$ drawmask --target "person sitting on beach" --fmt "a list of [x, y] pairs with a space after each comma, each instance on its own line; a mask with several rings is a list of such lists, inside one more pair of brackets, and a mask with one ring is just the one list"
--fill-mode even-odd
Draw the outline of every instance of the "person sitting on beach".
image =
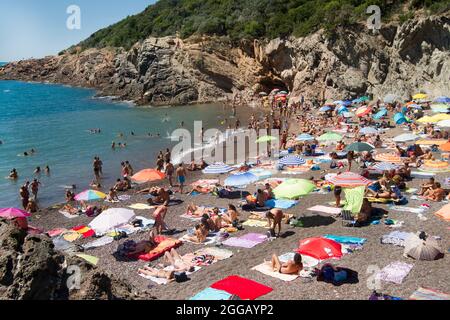
[[197, 224], [195, 227], [194, 235], [189, 235], [185, 238], [187, 238], [187, 240], [197, 243], [203, 243], [206, 239], [207, 235], [208, 237], [209, 232], [206, 227], [202, 224]]
[[274, 208], [266, 212], [266, 217], [268, 220], [269, 228], [272, 236], [273, 235], [275, 234], [275, 229], [278, 225], [278, 232], [277, 237], [279, 237], [281, 232], [281, 223], [284, 216], [283, 211], [280, 209]]
[[359, 223], [366, 223], [370, 218], [372, 214], [372, 210], [373, 210], [372, 206], [370, 202], [367, 198], [363, 198], [363, 203], [359, 213], [358, 212], [357, 221]]
[[430, 177], [427, 183], [422, 184], [420, 188], [421, 188], [418, 194], [421, 196], [426, 195], [424, 194], [432, 189], [435, 183], [435, 181], [434, 177]]
[[113, 189], [115, 188], [111, 188], [109, 191], [108, 196], [107, 194], [106, 201], [112, 202], [119, 201], [120, 201], [118, 197], [117, 192]]
[[167, 213], [168, 208], [166, 205], [162, 205], [157, 207], [155, 211], [153, 213], [153, 217], [155, 221], [154, 228], [156, 230], [156, 234], [161, 234], [163, 230], [168, 230], [168, 228], [164, 220]]
[[222, 219], [219, 215], [219, 209], [214, 207], [213, 212], [214, 210], [215, 215], [211, 217], [207, 214], [203, 214], [201, 221], [201, 223], [205, 225], [209, 231], [216, 232], [221, 231], [219, 230], [223, 227], [222, 223]]
[[197, 170], [197, 166], [194, 160], [187, 166], [187, 170], [190, 171], [195, 171]]
[[340, 186], [335, 186], [334, 190], [334, 194], [336, 201], [335, 200], [335, 205], [338, 209], [341, 205], [341, 199], [342, 187]]
[[66, 202], [70, 202], [75, 201], [75, 195], [71, 190], [67, 189], [65, 195]]
[[61, 210], [64, 212], [66, 212], [70, 214], [71, 215], [75, 215], [79, 213], [81, 211], [77, 208], [76, 208], [69, 204], [67, 204], [63, 206]]
[[38, 175], [41, 173], [41, 169], [39, 166], [37, 167], [36, 168], [33, 173], [33, 174]]
[[405, 162], [403, 166], [403, 167], [400, 168], [396, 170], [396, 174], [400, 175], [404, 180], [412, 179], [411, 178], [411, 169], [408, 162]]
[[266, 183], [265, 185], [265, 189], [264, 191], [265, 195], [265, 199], [268, 200], [274, 199], [275, 198], [272, 187], [271, 187], [269, 183]]
[[26, 211], [30, 213], [34, 213], [38, 211], [39, 209], [37, 205], [35, 200], [34, 199], [30, 199], [25, 210]]
[[417, 167], [420, 167], [425, 161], [430, 160], [434, 160], [433, 154], [431, 149], [427, 149], [424, 154], [418, 157], [417, 156], [417, 161], [416, 163]]
[[256, 207], [263, 207], [265, 206], [266, 198], [266, 194], [260, 189], [257, 190], [256, 199]]
[[113, 189], [117, 192], [126, 191], [125, 186], [121, 180], [122, 179], [117, 179], [115, 185], [114, 184]]
[[149, 198], [147, 201], [150, 205], [157, 204], [162, 204], [166, 206], [168, 206], [168, 205], [170, 201], [170, 193], [164, 188], [159, 188], [156, 195], [154, 199]]
[[102, 185], [98, 182], [94, 180], [90, 183], [90, 187], [92, 187], [92, 188], [97, 190], [102, 188]]
[[149, 238], [150, 239], [141, 241], [135, 244], [134, 248], [129, 252], [128, 251], [128, 255], [134, 255], [144, 253], [142, 254], [147, 254], [157, 246], [157, 244], [155, 240], [155, 235], [153, 230], [151, 230], [149, 234]]
[[131, 189], [132, 187], [130, 179], [127, 177], [124, 178], [122, 184], [123, 182], [124, 189], [125, 191]]
[[432, 201], [439, 202], [445, 199], [445, 194], [446, 196], [445, 190], [442, 188], [440, 183], [439, 182], [435, 182], [434, 185], [431, 190], [426, 191], [424, 194], [425, 199], [428, 200]]
[[233, 204], [229, 204], [228, 207], [227, 213], [223, 215], [222, 216], [223, 221], [233, 226], [237, 225], [239, 222], [239, 214], [236, 208]]
[[293, 260], [289, 260], [288, 262], [282, 264], [279, 259], [277, 255], [275, 254], [272, 255], [271, 264], [272, 268], [274, 272], [278, 272], [282, 274], [299, 274], [299, 272], [303, 269], [302, 258], [300, 254], [299, 253], [295, 253]]

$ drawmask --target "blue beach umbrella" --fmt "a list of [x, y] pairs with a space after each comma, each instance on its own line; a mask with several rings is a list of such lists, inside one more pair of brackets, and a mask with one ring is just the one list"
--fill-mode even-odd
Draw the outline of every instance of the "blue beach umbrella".
[[378, 120], [387, 115], [388, 112], [387, 109], [382, 109], [376, 113], [373, 117], [375, 120]]
[[343, 112], [347, 112], [349, 111], [346, 106], [341, 105], [337, 110], [338, 110], [338, 113], [339, 115], [343, 113]]
[[342, 105], [344, 106], [348, 106], [352, 105], [352, 101], [348, 100], [344, 100], [346, 101], [343, 101]]
[[306, 162], [304, 159], [296, 155], [288, 155], [280, 160], [279, 163], [280, 165], [291, 166], [296, 166], [305, 164]]
[[225, 179], [224, 184], [224, 185], [228, 186], [239, 187], [245, 186], [252, 183], [256, 182], [258, 179], [258, 177], [252, 173], [248, 172], [241, 172], [243, 173], [238, 173], [231, 175]]
[[360, 129], [360, 133], [365, 134], [363, 135], [377, 134], [379, 133], [377, 129], [372, 127], [363, 127], [365, 128]]
[[234, 170], [234, 168], [227, 165], [223, 163], [215, 163], [211, 165], [210, 165], [203, 170], [203, 173], [206, 174], [220, 174], [227, 173]]
[[338, 101], [334, 101], [333, 104], [338, 105], [343, 105], [344, 103], [344, 101], [340, 100], [336, 100]]
[[449, 103], [450, 105], [450, 98], [445, 96], [442, 96], [437, 98], [433, 101], [435, 102], [442, 103]]
[[393, 119], [397, 125], [399, 125], [407, 122], [407, 120], [404, 114], [400, 112], [394, 115]]
[[330, 106], [324, 106], [320, 108], [319, 111], [322, 112], [326, 112], [332, 109], [331, 108]]

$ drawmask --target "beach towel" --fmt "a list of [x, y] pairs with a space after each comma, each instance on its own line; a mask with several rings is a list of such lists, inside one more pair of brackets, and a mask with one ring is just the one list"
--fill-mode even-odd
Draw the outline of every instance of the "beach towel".
[[411, 300], [450, 300], [450, 294], [445, 293], [434, 289], [420, 287], [408, 298]]
[[114, 240], [114, 239], [108, 236], [104, 236], [102, 237], [97, 239], [93, 241], [83, 245], [82, 247], [86, 250], [103, 246], [113, 242]]
[[153, 226], [155, 224], [155, 220], [154, 219], [150, 219], [142, 216], [137, 216], [136, 215], [135, 220], [140, 220], [142, 221], [142, 225], [144, 228]]
[[412, 264], [409, 264], [398, 261], [397, 261], [390, 264], [385, 267], [375, 275], [375, 279], [393, 283], [397, 284], [401, 284], [402, 283], [404, 278], [408, 275], [413, 266]]
[[411, 177], [421, 179], [428, 179], [435, 176], [435, 174], [430, 172], [424, 172], [412, 171], [411, 173]]
[[91, 264], [96, 266], [98, 264], [99, 258], [94, 256], [89, 255], [81, 253], [75, 255], [83, 259]]
[[155, 206], [151, 206], [147, 204], [141, 203], [137, 203], [130, 205], [129, 208], [137, 210], [146, 210], [155, 208]]
[[253, 220], [267, 221], [267, 218], [265, 217], [265, 213], [254, 211], [250, 211], [250, 216], [248, 217], [249, 221], [250, 219]]
[[127, 201], [131, 199], [131, 196], [129, 195], [119, 195], [118, 198], [120, 201]]
[[381, 239], [381, 243], [384, 244], [395, 244], [393, 245], [404, 247], [405, 245], [404, 241], [405, 242], [407, 238], [414, 234], [410, 232], [393, 231], [388, 234], [382, 236]]
[[250, 248], [252, 248], [261, 243], [267, 240], [267, 235], [257, 234], [252, 233], [254, 234], [248, 234], [244, 236], [240, 237], [233, 237], [228, 239], [223, 242], [224, 245], [235, 247]]
[[95, 231], [92, 229], [83, 225], [84, 226], [79, 226], [72, 228], [72, 230], [77, 232], [81, 234], [84, 237], [82, 238], [87, 238], [95, 235]]
[[[318, 265], [320, 261], [310, 256], [305, 255], [301, 255], [302, 257], [302, 263], [304, 267], [308, 268], [312, 268]], [[289, 252], [279, 256], [279, 259], [281, 263], [287, 263], [289, 260], [293, 260], [296, 253], [297, 252]]]
[[69, 230], [62, 235], [63, 239], [69, 242], [72, 242], [77, 240], [81, 238], [82, 236], [82, 234], [72, 230]]
[[440, 208], [437, 212], [433, 213], [438, 217], [447, 221], [450, 221], [450, 204], [448, 204]]
[[244, 278], [234, 275], [232, 275], [211, 285], [211, 288], [228, 292], [229, 294], [236, 295], [242, 300], [253, 300], [269, 293], [274, 289], [249, 279]]
[[252, 227], [258, 227], [269, 228], [268, 221], [266, 220], [267, 221], [257, 220], [249, 219], [242, 223], [243, 226]]
[[273, 269], [270, 262], [264, 262], [261, 264], [256, 266], [251, 269], [252, 270], [258, 271], [264, 274], [287, 282], [292, 281], [298, 278], [300, 276], [297, 274], [281, 274], [283, 273], [273, 271]]
[[215, 257], [215, 260], [220, 261], [227, 259], [233, 256], [233, 252], [230, 250], [214, 247], [206, 247], [208, 248], [203, 248], [195, 252], [196, 255], [203, 254], [208, 255], [206, 254], [211, 255]]
[[174, 248], [176, 248], [182, 245], [182, 241], [175, 239], [162, 236], [156, 236], [155, 239], [156, 244], [157, 242], [157, 246], [152, 250], [148, 253], [144, 254], [140, 254], [133, 256], [128, 256], [131, 258], [137, 258], [144, 261], [152, 261], [162, 256], [165, 252], [169, 251]]
[[266, 200], [265, 205], [266, 207], [271, 208], [287, 209], [291, 208], [297, 204], [298, 204], [298, 201], [281, 199], [274, 200], [276, 199]]
[[337, 215], [341, 213], [341, 208], [331, 207], [320, 205], [316, 205], [316, 206], [308, 208], [307, 210], [316, 212], [320, 212], [325, 213], [331, 215]]
[[232, 295], [229, 293], [225, 291], [211, 288], [206, 288], [195, 295], [188, 300], [201, 300], [205, 301], [210, 300], [229, 300], [229, 299]]
[[352, 244], [363, 245], [367, 240], [368, 239], [355, 237], [347, 236], [343, 236], [327, 234], [322, 237], [333, 240], [342, 244]]
[[179, 239], [180, 241], [185, 242], [186, 242], [199, 245], [207, 245], [214, 244], [216, 241], [216, 234], [213, 235], [215, 236], [208, 236], [205, 240], [205, 241], [201, 243], [195, 242], [187, 238], [190, 236], [187, 234], [185, 235]]
[[63, 228], [58, 228], [48, 231], [47, 232], [48, 235], [53, 238], [54, 237], [61, 235], [63, 233], [68, 231], [67, 229]]
[[71, 214], [68, 212], [63, 210], [59, 210], [58, 212], [66, 217], [66, 218], [71, 219], [79, 217], [79, 214]]
[[361, 187], [351, 188], [344, 188], [344, 190], [345, 196], [347, 201], [344, 207], [344, 210], [348, 210], [352, 212], [354, 214], [358, 214], [360, 211], [362, 207], [364, 196], [365, 191], [365, 187], [363, 186], [359, 186]]
[[420, 208], [404, 207], [398, 206], [390, 206], [390, 209], [395, 211], [408, 212], [418, 214], [423, 213], [425, 210], [426, 209], [422, 207]]
[[396, 200], [396, 199], [389, 198], [391, 199], [382, 198], [370, 197], [365, 197], [367, 198], [369, 202], [374, 203], [379, 203], [383, 204], [392, 202]]

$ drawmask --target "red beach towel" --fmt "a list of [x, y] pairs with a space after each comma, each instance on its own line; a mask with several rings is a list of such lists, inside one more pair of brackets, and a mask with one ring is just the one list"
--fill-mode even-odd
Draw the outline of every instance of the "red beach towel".
[[169, 251], [173, 248], [176, 248], [183, 244], [181, 240], [175, 239], [162, 236], [155, 236], [155, 242], [159, 245], [149, 252], [150, 253], [144, 254], [140, 254], [132, 256], [129, 257], [132, 258], [137, 258], [144, 261], [152, 261], [162, 256], [165, 252]]
[[95, 235], [95, 231], [92, 229], [88, 227], [84, 226], [77, 226], [79, 227], [74, 227], [72, 230], [77, 232], [83, 235], [83, 238], [87, 238], [92, 236]]
[[225, 291], [231, 294], [237, 295], [240, 299], [245, 300], [254, 300], [257, 298], [270, 293], [273, 289], [252, 280], [233, 275], [219, 281], [211, 285], [212, 288]]

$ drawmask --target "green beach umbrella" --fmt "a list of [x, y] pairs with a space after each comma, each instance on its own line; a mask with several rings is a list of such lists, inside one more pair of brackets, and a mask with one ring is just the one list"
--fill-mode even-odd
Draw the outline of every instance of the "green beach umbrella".
[[343, 139], [343, 136], [339, 134], [332, 132], [328, 132], [322, 135], [318, 138], [318, 141], [339, 141]]
[[262, 136], [255, 141], [258, 143], [269, 142], [274, 141], [279, 139], [277, 138], [272, 136], [264, 135], [266, 136]]
[[363, 102], [368, 101], [371, 99], [367, 96], [362, 96], [364, 97], [358, 98]]
[[345, 148], [345, 151], [353, 151], [357, 152], [368, 151], [372, 151], [375, 147], [372, 145], [367, 143], [361, 142], [356, 142], [349, 145]]
[[315, 185], [311, 181], [303, 179], [288, 179], [282, 183], [277, 187], [273, 191], [276, 199], [295, 199], [301, 196], [307, 195], [315, 189]]

